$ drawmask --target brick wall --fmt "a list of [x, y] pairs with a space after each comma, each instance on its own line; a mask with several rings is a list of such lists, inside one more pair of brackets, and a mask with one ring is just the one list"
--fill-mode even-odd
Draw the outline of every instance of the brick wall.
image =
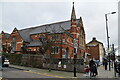
[[88, 53], [92, 54], [91, 55], [91, 58], [95, 58], [95, 59], [99, 60], [99, 44], [95, 46], [90, 46], [86, 47], [88, 48]]
[[23, 42], [22, 38], [17, 30], [13, 30], [13, 32], [11, 33], [9, 38], [8, 41], [9, 46], [11, 46], [11, 43], [13, 39], [13, 37], [15, 37], [16, 47], [16, 51], [21, 51], [21, 47], [23, 46]]

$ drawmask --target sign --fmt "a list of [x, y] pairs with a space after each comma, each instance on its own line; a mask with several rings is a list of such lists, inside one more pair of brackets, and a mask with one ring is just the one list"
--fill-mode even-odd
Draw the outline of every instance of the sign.
[[59, 67], [61, 67], [61, 61], [59, 61], [58, 66]]
[[78, 48], [78, 40], [76, 39], [74, 39], [74, 48]]
[[65, 66], [64, 64], [64, 68], [67, 68], [66, 64]]

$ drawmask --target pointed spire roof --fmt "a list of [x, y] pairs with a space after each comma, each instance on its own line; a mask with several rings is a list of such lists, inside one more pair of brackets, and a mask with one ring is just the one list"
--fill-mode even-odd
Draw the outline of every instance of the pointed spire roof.
[[82, 26], [83, 24], [82, 17], [80, 17], [79, 21], [77, 26]]
[[73, 1], [73, 6], [71, 16], [71, 20], [74, 19], [76, 19], [76, 16], [74, 7], [74, 3]]
[[14, 29], [15, 30], [17, 30], [16, 26]]
[[81, 16], [80, 18], [80, 23], [82, 24], [83, 23], [82, 18]]
[[1, 34], [4, 34], [4, 31], [2, 31]]

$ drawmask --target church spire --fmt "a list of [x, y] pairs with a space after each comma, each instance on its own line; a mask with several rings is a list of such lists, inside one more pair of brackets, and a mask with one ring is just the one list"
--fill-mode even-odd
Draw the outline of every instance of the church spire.
[[76, 16], [74, 7], [74, 3], [73, 1], [73, 6], [71, 16], [71, 20], [75, 20], [76, 18]]
[[74, 3], [73, 1], [73, 6], [71, 16], [71, 33], [75, 39], [76, 37], [77, 39], [77, 34], [76, 36], [77, 32], [77, 28], [76, 25], [77, 27], [76, 22], [76, 16], [74, 7]]

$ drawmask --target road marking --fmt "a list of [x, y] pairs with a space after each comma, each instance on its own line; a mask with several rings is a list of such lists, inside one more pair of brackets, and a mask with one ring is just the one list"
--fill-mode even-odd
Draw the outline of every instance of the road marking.
[[50, 75], [46, 73], [35, 72], [29, 71], [22, 71], [25, 72], [37, 74], [40, 74], [41, 75], [53, 77], [58, 78], [66, 78], [64, 77], [54, 75]]

